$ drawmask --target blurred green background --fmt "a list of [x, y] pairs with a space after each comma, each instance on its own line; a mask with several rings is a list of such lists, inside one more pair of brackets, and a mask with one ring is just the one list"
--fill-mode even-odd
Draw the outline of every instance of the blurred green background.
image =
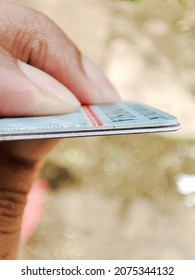
[[[65, 140], [50, 154], [40, 175], [49, 182], [51, 190], [46, 198], [42, 220], [36, 231], [30, 239], [21, 249], [21, 259], [195, 259], [195, 247], [195, 183], [193, 175], [195, 171], [194, 121], [195, 117], [194, 103], [195, 91], [195, 40], [194, 36], [195, 24], [194, 1], [174, 0], [144, 0], [140, 1], [106, 0], [44, 0], [40, 1], [20, 0], [14, 2], [21, 3], [46, 13], [61, 26], [71, 39], [75, 41], [81, 50], [99, 64], [119, 91], [124, 100], [133, 100], [145, 102], [176, 115], [183, 126], [180, 131], [166, 134], [117, 136], [69, 139]], [[187, 183], [184, 179], [181, 187], [181, 178], [188, 178]]]

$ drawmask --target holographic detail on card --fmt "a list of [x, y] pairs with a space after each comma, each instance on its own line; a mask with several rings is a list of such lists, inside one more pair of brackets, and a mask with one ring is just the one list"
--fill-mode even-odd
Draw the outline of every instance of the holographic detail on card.
[[76, 112], [62, 115], [35, 117], [0, 118], [0, 140], [29, 139], [36, 139], [66, 137], [72, 137], [122, 134], [137, 133], [160, 132], [177, 130], [180, 127], [176, 117], [167, 113], [144, 104], [128, 102], [122, 102], [115, 104], [107, 104], [83, 106]]

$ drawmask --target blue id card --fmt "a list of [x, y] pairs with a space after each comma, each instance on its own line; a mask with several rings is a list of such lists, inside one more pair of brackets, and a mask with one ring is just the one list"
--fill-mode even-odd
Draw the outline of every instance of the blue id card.
[[122, 102], [120, 103], [112, 104], [90, 105], [81, 106], [79, 110], [73, 113], [61, 115], [34, 117], [0, 118], [0, 141], [7, 140], [41, 139], [52, 138], [81, 137], [86, 136], [111, 135], [122, 134], [151, 133], [158, 132], [165, 132], [178, 130], [180, 126], [176, 117], [145, 104], [129, 102]]

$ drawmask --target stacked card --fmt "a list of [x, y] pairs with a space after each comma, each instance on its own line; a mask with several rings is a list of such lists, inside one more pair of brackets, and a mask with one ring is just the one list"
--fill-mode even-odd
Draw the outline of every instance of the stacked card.
[[73, 113], [61, 115], [34, 117], [0, 118], [0, 140], [14, 140], [56, 138], [91, 136], [105, 135], [126, 134], [162, 132], [174, 131], [179, 129], [180, 125], [178, 122], [176, 117], [145, 104], [129, 102], [120, 102], [122, 103], [112, 104], [90, 105], [81, 106], [79, 110]]

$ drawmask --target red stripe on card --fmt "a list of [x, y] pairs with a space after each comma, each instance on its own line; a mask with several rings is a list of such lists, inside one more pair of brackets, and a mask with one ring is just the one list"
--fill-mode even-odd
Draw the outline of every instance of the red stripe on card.
[[91, 108], [90, 106], [86, 105], [81, 107], [83, 108], [83, 109], [89, 120], [93, 126], [102, 126], [103, 124], [103, 123], [96, 114]]

